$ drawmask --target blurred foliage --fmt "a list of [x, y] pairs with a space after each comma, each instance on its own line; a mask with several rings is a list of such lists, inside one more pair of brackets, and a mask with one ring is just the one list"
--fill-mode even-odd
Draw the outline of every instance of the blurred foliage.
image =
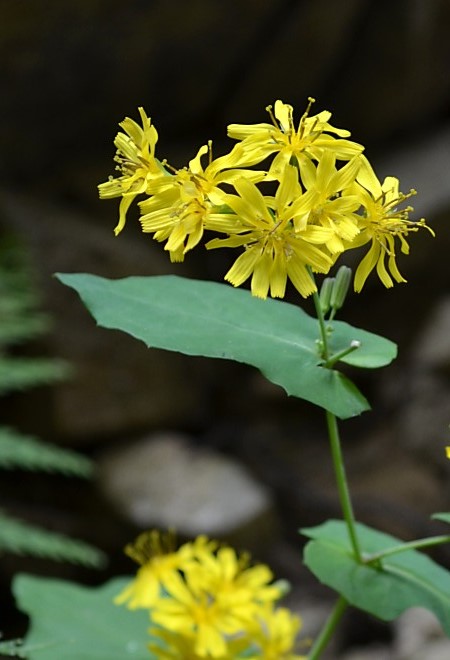
[[[38, 309], [39, 297], [24, 249], [12, 238], [6, 238], [0, 245], [0, 395], [60, 381], [71, 372], [66, 362], [50, 358], [16, 356], [14, 352], [15, 347], [40, 337], [49, 329], [49, 319]], [[10, 552], [99, 567], [104, 564], [104, 556], [102, 552], [80, 541], [40, 529], [0, 512], [0, 552]], [[85, 457], [68, 450], [49, 445], [36, 438], [24, 435], [12, 428], [0, 425], [0, 468], [53, 472], [87, 478], [93, 473], [92, 463]]]
[[57, 472], [73, 476], [89, 478], [93, 471], [93, 465], [89, 459], [72, 451], [60, 448], [31, 436], [23, 434], [12, 428], [0, 426], [0, 468], [5, 469], [39, 470], [47, 472]]

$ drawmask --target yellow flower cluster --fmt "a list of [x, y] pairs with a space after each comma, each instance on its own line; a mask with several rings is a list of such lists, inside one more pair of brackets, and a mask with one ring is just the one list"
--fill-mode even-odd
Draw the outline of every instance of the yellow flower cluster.
[[[164, 241], [172, 262], [182, 261], [185, 254], [200, 242], [206, 230], [220, 235], [206, 243], [206, 248], [237, 247], [243, 250], [224, 278], [237, 287], [250, 278], [252, 294], [261, 298], [284, 297], [288, 279], [304, 298], [317, 290], [310, 271], [326, 274], [344, 251], [365, 245], [370, 247], [356, 270], [354, 285], [356, 292], [361, 290], [370, 272], [375, 269], [386, 288], [404, 280], [396, 264], [396, 238], [403, 253], [409, 253], [408, 234], [426, 226], [424, 219], [414, 222], [409, 220], [410, 206], [398, 207], [416, 192], [399, 193], [399, 180], [391, 176], [380, 182], [359, 144], [349, 140], [350, 132], [329, 125], [331, 114], [325, 110], [311, 117], [309, 113], [314, 99], [309, 99], [308, 107], [296, 127], [291, 106], [279, 100], [267, 108], [271, 122], [251, 125], [233, 124], [228, 127], [228, 135], [238, 141], [229, 154], [213, 159], [211, 142], [202, 147], [186, 168], [176, 169], [155, 157], [155, 147], [158, 135], [151, 121], [140, 107], [142, 127], [128, 117], [120, 124], [124, 131], [115, 137], [116, 159], [121, 176], [99, 185], [100, 198], [121, 197], [119, 222], [115, 229], [116, 235], [124, 228], [127, 209], [138, 194], [145, 194], [147, 198], [140, 202], [142, 232], [152, 233], [157, 241]], [[267, 162], [265, 169], [250, 169]]]
[[242, 658], [273, 660], [301, 660], [305, 657], [295, 653], [294, 649], [301, 621], [287, 609], [275, 605], [284, 592], [281, 586], [274, 583], [270, 568], [261, 564], [251, 565], [247, 555], [239, 555], [230, 547], [222, 546], [201, 536], [175, 550], [172, 535], [151, 531], [141, 535], [125, 549], [126, 553], [140, 564], [136, 577], [115, 600], [116, 604], [126, 603], [129, 609], [148, 608], [151, 620], [149, 650], [161, 660], [187, 659], [192, 660], [208, 659], [231, 660]]

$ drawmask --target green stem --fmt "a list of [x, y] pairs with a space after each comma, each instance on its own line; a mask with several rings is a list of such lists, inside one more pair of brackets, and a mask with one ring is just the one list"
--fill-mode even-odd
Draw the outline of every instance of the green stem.
[[347, 480], [341, 447], [337, 422], [335, 415], [326, 410], [326, 416], [332, 457], [339, 496], [342, 511], [346, 524], [355, 559], [361, 563], [363, 560], [356, 530], [356, 523]]
[[446, 543], [450, 543], [450, 535], [440, 535], [442, 536], [427, 537], [429, 538], [415, 540], [397, 545], [369, 555], [364, 555], [363, 558], [364, 563], [370, 564], [386, 557], [406, 551], [427, 548]]
[[319, 635], [316, 639], [310, 652], [308, 655], [308, 660], [317, 660], [320, 656], [328, 644], [335, 630], [341, 619], [344, 612], [348, 605], [348, 604], [344, 597], [340, 596], [336, 602], [334, 607]]
[[360, 342], [355, 340], [351, 344], [348, 348], [344, 349], [338, 353], [332, 355], [322, 366], [327, 368], [331, 368], [339, 361], [344, 357], [358, 349], [361, 345]]
[[[346, 474], [342, 452], [337, 421], [335, 415], [326, 410], [326, 415], [329, 438], [332, 457], [337, 485], [342, 512], [345, 520], [354, 556], [357, 561], [362, 562], [362, 555], [356, 531], [356, 524]], [[328, 343], [328, 337], [325, 324], [324, 317], [320, 304], [319, 295], [315, 291], [313, 297], [321, 335], [322, 351], [322, 356], [326, 364], [330, 358], [330, 353]]]
[[330, 357], [329, 353], [328, 337], [324, 315], [321, 307], [318, 293], [314, 291], [313, 295], [313, 299], [315, 307], [317, 319], [318, 320], [321, 338], [321, 356], [326, 363]]

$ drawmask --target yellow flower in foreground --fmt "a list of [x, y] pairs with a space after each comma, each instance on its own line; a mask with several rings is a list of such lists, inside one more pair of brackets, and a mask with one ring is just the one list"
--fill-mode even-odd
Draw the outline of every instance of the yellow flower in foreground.
[[198, 563], [189, 565], [189, 582], [219, 598], [224, 597], [231, 598], [235, 596], [241, 600], [247, 600], [250, 604], [254, 602], [261, 604], [277, 600], [281, 597], [282, 593], [278, 585], [270, 584], [273, 579], [273, 575], [269, 568], [263, 564], [249, 566], [249, 556], [238, 556], [234, 548], [226, 547], [221, 547], [216, 554], [206, 552]]
[[[273, 124], [263, 123], [251, 125], [231, 124], [228, 128], [228, 136], [242, 141], [241, 145], [244, 155], [240, 165], [252, 165], [260, 162], [272, 154], [276, 154], [269, 171], [269, 177], [280, 178], [286, 166], [294, 156], [300, 168], [306, 160], [311, 159], [319, 160], [325, 151], [331, 150], [339, 160], [349, 160], [363, 151], [363, 147], [356, 143], [342, 138], [350, 137], [350, 131], [336, 128], [327, 123], [332, 114], [326, 110], [310, 118], [309, 111], [315, 99], [309, 98], [309, 103], [296, 129], [294, 123], [292, 106], [277, 99], [273, 112], [271, 105], [267, 108]], [[334, 133], [338, 138], [329, 134]]]
[[[186, 644], [192, 643], [195, 654], [201, 657], [226, 658], [232, 645], [235, 651], [249, 645], [244, 639], [262, 610], [281, 597], [282, 593], [279, 587], [270, 583], [274, 577], [266, 565], [248, 566], [248, 556], [239, 556], [232, 548], [222, 547], [216, 553], [204, 552], [197, 562], [191, 562], [182, 573], [172, 573], [164, 583], [166, 595], [156, 602], [152, 611], [152, 621], [167, 631], [186, 640]], [[152, 629], [152, 633], [158, 636], [158, 629]]]
[[214, 658], [216, 660], [235, 660], [248, 646], [248, 641], [243, 638], [239, 639], [225, 639], [225, 652], [221, 655], [200, 655], [195, 650], [197, 642], [195, 637], [188, 637], [160, 628], [151, 628], [150, 632], [156, 641], [152, 641], [148, 646], [150, 651], [160, 660], [202, 660], [205, 658]]
[[[360, 263], [355, 274], [354, 285], [355, 291], [360, 292], [370, 272], [375, 268], [383, 284], [388, 288], [393, 287], [393, 279], [397, 282], [405, 282], [397, 267], [395, 249], [395, 239], [400, 240], [401, 252], [405, 254], [409, 254], [409, 247], [406, 238], [409, 233], [415, 232], [424, 227], [434, 236], [434, 232], [425, 224], [424, 218], [415, 222], [409, 220], [409, 214], [413, 209], [411, 205], [399, 210], [399, 205], [416, 193], [413, 189], [407, 194], [399, 193], [399, 180], [394, 177], [386, 177], [382, 185], [376, 176], [368, 160], [361, 156], [362, 165], [357, 177], [357, 181], [351, 189], [352, 194], [359, 195], [364, 212], [359, 221], [361, 231], [358, 237], [346, 247], [353, 248], [371, 242], [371, 247]], [[387, 268], [385, 261], [387, 257]]]
[[293, 653], [297, 633], [300, 627], [300, 619], [285, 609], [274, 610], [274, 603], [283, 595], [283, 587], [272, 582], [273, 576], [269, 568], [262, 564], [251, 565], [249, 555], [237, 553], [234, 549], [225, 546], [218, 548], [216, 542], [200, 537], [184, 545], [177, 551], [173, 551], [173, 537], [154, 531], [140, 535], [136, 541], [126, 548], [126, 552], [141, 565], [135, 580], [115, 599], [116, 603], [126, 602], [130, 609], [141, 607], [149, 608], [151, 620], [149, 650], [162, 660], [198, 660], [202, 659], [233, 660], [240, 658], [264, 658], [268, 660], [297, 660], [302, 657]]
[[446, 456], [449, 460], [450, 458], [450, 446], [447, 446], [446, 449]]
[[294, 653], [297, 635], [301, 627], [301, 621], [300, 617], [293, 615], [287, 608], [276, 608], [268, 607], [260, 618], [258, 624], [253, 631], [249, 632], [252, 642], [258, 648], [253, 655], [246, 656], [251, 660], [306, 660], [306, 656], [300, 655]]
[[202, 657], [219, 658], [227, 654], [227, 637], [237, 634], [257, 613], [257, 608], [255, 604], [248, 600], [246, 593], [242, 594], [235, 592], [231, 594], [210, 593], [199, 586], [195, 580], [191, 581], [188, 572], [184, 580], [179, 573], [172, 573], [165, 582], [164, 586], [168, 596], [162, 598], [156, 602], [152, 611], [152, 621], [163, 628], [193, 641], [195, 653]]
[[125, 132], [119, 132], [114, 141], [117, 150], [115, 160], [118, 164], [117, 168], [123, 175], [115, 179], [111, 177], [108, 181], [99, 185], [99, 194], [101, 199], [113, 198], [122, 196], [119, 209], [119, 222], [114, 231], [116, 235], [120, 233], [125, 225], [127, 209], [138, 194], [146, 192], [148, 182], [152, 179], [162, 177], [165, 172], [161, 165], [155, 158], [155, 146], [159, 135], [142, 107], [138, 107], [142, 123], [142, 128], [133, 120], [127, 117], [119, 124]]
[[[233, 234], [227, 239], [214, 239], [205, 245], [209, 248], [245, 246], [245, 252], [240, 255], [225, 277], [234, 286], [239, 286], [251, 276], [251, 290], [253, 295], [265, 299], [270, 291], [271, 297], [284, 297], [287, 279], [291, 280], [297, 290], [305, 297], [316, 291], [316, 287], [308, 271], [308, 266], [318, 272], [326, 273], [333, 263], [325, 249], [316, 246], [323, 245], [332, 238], [334, 231], [331, 227], [301, 225], [296, 228], [296, 218], [301, 212], [302, 216], [310, 210], [303, 202], [296, 167], [286, 166], [284, 175], [274, 198], [264, 197], [252, 182], [242, 179], [233, 183], [239, 195], [227, 195], [225, 202], [235, 214], [234, 218], [225, 215], [227, 226], [222, 229], [220, 217], [211, 228]], [[234, 229], [230, 228], [234, 220]]]
[[185, 544], [175, 552], [174, 537], [170, 533], [163, 535], [155, 530], [141, 534], [134, 543], [127, 546], [124, 552], [142, 566], [138, 569], [135, 579], [113, 600], [117, 604], [126, 603], [129, 609], [150, 608], [160, 597], [162, 588], [173, 573], [187, 568], [189, 563], [210, 552], [216, 547], [215, 543], [207, 540], [205, 536], [199, 536], [194, 542]]

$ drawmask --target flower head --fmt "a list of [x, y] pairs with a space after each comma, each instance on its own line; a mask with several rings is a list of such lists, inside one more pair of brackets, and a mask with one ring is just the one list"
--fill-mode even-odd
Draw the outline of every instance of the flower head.
[[274, 604], [285, 593], [281, 584], [273, 583], [273, 574], [264, 564], [251, 564], [249, 554], [240, 554], [230, 547], [222, 546], [201, 536], [174, 551], [173, 536], [154, 531], [142, 534], [134, 543], [127, 546], [126, 552], [141, 565], [135, 580], [114, 601], [119, 604], [126, 601], [128, 608], [146, 607], [150, 609], [151, 623], [150, 633], [152, 638], [148, 648], [159, 658], [166, 660], [176, 659], [195, 660], [206, 658], [221, 660], [235, 660], [239, 657], [253, 658], [253, 652], [258, 650], [258, 657], [274, 660], [296, 660], [301, 657], [293, 654], [294, 643], [301, 621], [284, 609], [274, 610]]
[[[234, 595], [211, 592], [202, 587], [188, 572], [183, 580], [180, 574], [173, 573], [164, 585], [169, 597], [161, 598], [155, 605], [151, 615], [154, 623], [163, 628], [193, 641], [195, 653], [202, 657], [220, 657], [227, 654], [227, 638], [232, 636], [242, 629], [256, 611], [256, 606], [246, 598], [242, 598], [234, 592]], [[157, 634], [157, 629], [152, 632]]]
[[[386, 177], [382, 184], [377, 178], [369, 162], [365, 157], [361, 157], [362, 164], [355, 183], [351, 192], [359, 196], [363, 209], [359, 222], [360, 226], [360, 235], [346, 247], [358, 247], [367, 243], [371, 243], [369, 250], [360, 263], [355, 274], [354, 287], [357, 292], [361, 291], [370, 272], [375, 268], [383, 284], [388, 288], [393, 287], [393, 278], [397, 283], [406, 281], [399, 272], [396, 261], [396, 239], [400, 242], [401, 252], [405, 254], [409, 254], [408, 234], [415, 232], [424, 227], [433, 235], [433, 231], [427, 226], [424, 219], [417, 221], [409, 221], [409, 214], [414, 208], [408, 205], [402, 209], [398, 207], [417, 192], [413, 190], [406, 194], [399, 192], [399, 180], [394, 177]], [[387, 257], [387, 267], [385, 262]]]
[[[230, 232], [230, 237], [225, 239], [214, 239], [207, 244], [207, 248], [244, 246], [245, 250], [226, 274], [225, 279], [235, 286], [239, 286], [251, 276], [251, 288], [253, 295], [263, 298], [267, 297], [269, 290], [272, 297], [284, 297], [287, 279], [291, 280], [297, 290], [305, 297], [317, 290], [308, 271], [308, 265], [318, 272], [328, 272], [332, 262], [326, 251], [319, 246], [331, 239], [333, 232], [331, 228], [310, 225], [296, 226], [296, 219], [299, 214], [306, 212], [306, 208], [302, 203], [302, 196], [296, 168], [287, 165], [286, 170], [274, 198], [265, 197], [252, 182], [243, 179], [234, 183], [236, 189], [239, 195], [228, 195], [225, 201], [234, 213], [234, 228], [230, 231], [229, 227], [223, 230]], [[213, 227], [220, 232], [220, 220]], [[232, 223], [229, 216], [227, 222]], [[301, 211], [297, 210], [301, 204]]]
[[361, 160], [359, 156], [352, 159], [343, 167], [338, 170], [335, 165], [337, 159], [332, 151], [326, 151], [316, 167], [311, 161], [306, 162], [300, 171], [300, 175], [306, 188], [305, 194], [298, 201], [295, 207], [298, 215], [296, 222], [296, 227], [311, 226], [321, 226], [332, 230], [331, 236], [326, 243], [327, 248], [333, 256], [342, 252], [345, 248], [344, 241], [352, 241], [359, 233], [358, 221], [359, 217], [356, 213], [362, 204], [358, 196], [342, 192], [354, 182], [360, 167]]
[[[219, 186], [223, 182], [231, 183], [237, 178], [241, 178], [243, 174], [242, 170], [231, 169], [238, 161], [240, 151], [238, 146], [229, 154], [213, 160], [211, 143], [201, 147], [195, 157], [189, 163], [189, 167], [174, 171], [174, 175], [156, 179], [150, 183], [146, 191], [154, 196], [140, 203], [142, 213], [140, 220], [144, 233], [154, 233], [154, 238], [159, 241], [167, 241], [165, 248], [170, 254], [171, 261], [183, 261], [185, 253], [195, 247], [201, 239], [210, 216], [218, 205], [222, 205], [226, 194]], [[248, 177], [257, 180], [263, 177], [264, 173], [247, 171]], [[208, 165], [204, 168], [200, 159], [208, 153], [209, 159]]]
[[125, 131], [117, 133], [114, 143], [117, 149], [115, 160], [118, 164], [117, 169], [123, 174], [117, 178], [111, 178], [98, 186], [100, 198], [112, 198], [122, 196], [119, 212], [120, 213], [119, 222], [114, 231], [116, 235], [121, 232], [125, 224], [127, 211], [131, 203], [138, 194], [146, 192], [148, 182], [163, 175], [164, 171], [161, 165], [155, 158], [155, 146], [158, 139], [156, 128], [152, 125], [143, 108], [139, 107], [142, 124], [142, 128], [133, 120], [127, 117], [119, 124]]
[[269, 606], [261, 613], [257, 623], [251, 633], [251, 638], [253, 643], [257, 650], [254, 655], [249, 656], [250, 660], [306, 660], [305, 656], [294, 653], [298, 633], [301, 627], [301, 618], [293, 614], [286, 608], [276, 608]]
[[273, 578], [271, 571], [264, 565], [249, 566], [249, 556], [239, 556], [232, 548], [223, 547], [214, 552], [204, 552], [196, 562], [189, 563], [183, 571], [183, 575], [172, 573], [165, 582], [164, 586], [167, 596], [156, 602], [152, 614], [153, 621], [164, 629], [193, 640], [195, 653], [203, 657], [221, 657], [227, 654], [228, 641], [250, 626], [262, 608], [280, 598], [282, 592], [276, 585], [270, 584]]
[[141, 534], [135, 542], [126, 546], [125, 552], [140, 565], [135, 578], [115, 599], [116, 604], [126, 603], [129, 609], [146, 608], [152, 607], [159, 598], [166, 582], [174, 572], [186, 569], [189, 563], [209, 552], [215, 547], [215, 543], [208, 541], [207, 537], [199, 536], [193, 543], [186, 543], [176, 551], [174, 535], [170, 533], [162, 534], [156, 530]]
[[[123, 229], [127, 209], [138, 194], [143, 193], [147, 196], [140, 204], [142, 230], [162, 242], [172, 262], [182, 262], [187, 253], [201, 242], [207, 231], [222, 235], [206, 242], [206, 248], [236, 247], [244, 249], [224, 277], [236, 288], [251, 278], [251, 293], [258, 297], [284, 297], [288, 279], [304, 298], [317, 291], [311, 272], [326, 274], [343, 252], [369, 243], [370, 247], [357, 268], [353, 287], [360, 292], [370, 272], [375, 269], [386, 288], [405, 281], [397, 268], [396, 249], [399, 243], [402, 253], [409, 253], [408, 235], [422, 227], [429, 229], [423, 219], [415, 223], [408, 218], [413, 207], [401, 205], [416, 192], [400, 193], [398, 179], [388, 176], [381, 184], [364, 154], [362, 146], [348, 139], [349, 131], [332, 126], [329, 122], [332, 114], [326, 110], [310, 117], [310, 109], [314, 100], [310, 98], [305, 112], [296, 125], [292, 106], [279, 100], [267, 108], [272, 123], [230, 124], [227, 134], [238, 141], [230, 152], [213, 159], [211, 141], [201, 147], [185, 168], [177, 169], [155, 158], [156, 130], [141, 107], [142, 127], [127, 117], [121, 124], [124, 131], [116, 136], [117, 160], [121, 176], [99, 185], [100, 197], [121, 197], [119, 222], [115, 230], [116, 235]], [[250, 169], [267, 159], [268, 163], [263, 171]], [[266, 181], [277, 190], [267, 195]]]
[[206, 658], [214, 658], [214, 660], [236, 660], [241, 652], [247, 648], [248, 642], [243, 639], [224, 639], [224, 651], [221, 655], [201, 654], [197, 652], [197, 641], [195, 637], [189, 637], [161, 628], [155, 628], [151, 627], [150, 632], [154, 640], [148, 645], [151, 652], [160, 660], [203, 660]]
[[319, 160], [325, 151], [330, 150], [335, 154], [336, 158], [347, 160], [362, 152], [363, 146], [343, 138], [350, 136], [349, 131], [333, 127], [328, 122], [331, 116], [331, 112], [323, 111], [311, 118], [308, 113], [315, 99], [309, 98], [309, 103], [296, 128], [293, 118], [293, 107], [279, 100], [276, 101], [273, 110], [271, 105], [267, 107], [272, 123], [263, 123], [251, 125], [231, 124], [228, 128], [228, 135], [242, 141], [241, 146], [244, 154], [242, 164], [251, 165], [262, 161], [271, 154], [276, 154], [268, 173], [269, 177], [279, 178], [282, 174], [286, 165], [294, 158], [300, 168], [306, 160], [312, 159]]

